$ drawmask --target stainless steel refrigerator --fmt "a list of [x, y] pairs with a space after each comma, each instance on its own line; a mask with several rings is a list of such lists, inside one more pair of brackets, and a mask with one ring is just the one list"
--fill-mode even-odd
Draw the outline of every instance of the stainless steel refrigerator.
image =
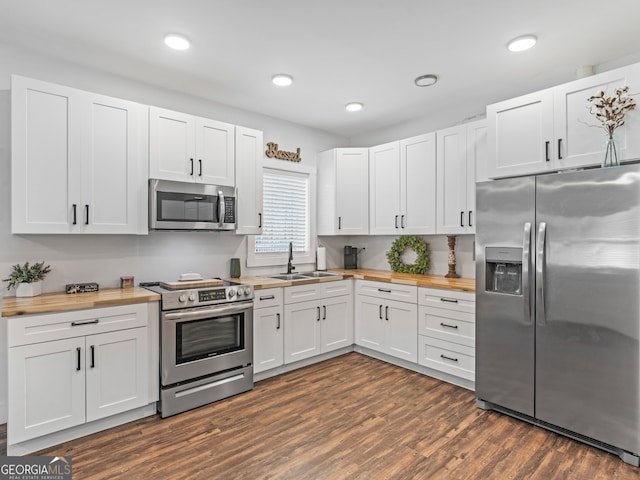
[[478, 406], [513, 415], [618, 454], [626, 462], [638, 466], [640, 450], [640, 164], [618, 167], [499, 180], [477, 184], [476, 265], [476, 394]]

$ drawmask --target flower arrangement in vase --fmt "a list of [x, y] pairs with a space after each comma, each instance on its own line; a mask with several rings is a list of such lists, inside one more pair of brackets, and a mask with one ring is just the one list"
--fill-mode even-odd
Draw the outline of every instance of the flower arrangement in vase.
[[614, 95], [610, 96], [606, 94], [604, 90], [588, 98], [588, 109], [597, 119], [607, 134], [607, 138], [605, 150], [605, 155], [602, 165], [603, 167], [619, 165], [615, 143], [613, 136], [616, 129], [624, 124], [624, 120], [626, 113], [636, 108], [635, 100], [630, 96], [628, 86], [616, 88]]
[[35, 263], [31, 266], [28, 261], [23, 265], [17, 264], [12, 266], [12, 270], [8, 278], [2, 280], [8, 283], [7, 289], [16, 288], [16, 297], [31, 297], [40, 295], [42, 292], [42, 281], [51, 270], [50, 265], [45, 265], [44, 261], [39, 263]]

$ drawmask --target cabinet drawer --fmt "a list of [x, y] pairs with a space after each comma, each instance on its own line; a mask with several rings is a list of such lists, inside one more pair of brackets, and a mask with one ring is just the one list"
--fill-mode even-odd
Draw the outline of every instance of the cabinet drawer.
[[322, 298], [327, 298], [345, 295], [349, 295], [353, 294], [353, 284], [352, 280], [343, 280], [339, 281], [334, 281], [324, 282], [320, 283], [320, 294]]
[[284, 303], [287, 304], [295, 303], [305, 301], [321, 299], [321, 291], [320, 284], [316, 283], [315, 284], [299, 285], [288, 287], [284, 287]]
[[429, 337], [420, 334], [419, 339], [419, 364], [430, 368], [473, 381], [475, 381], [475, 349]]
[[147, 303], [136, 304], [80, 310], [48, 314], [11, 317], [7, 319], [7, 339], [8, 347], [37, 343], [126, 329], [147, 326], [149, 319]]
[[435, 308], [431, 307], [419, 306], [419, 334], [434, 337], [443, 340], [471, 347], [475, 347], [475, 324], [473, 315], [467, 313]]
[[417, 287], [413, 286], [402, 285], [383, 282], [377, 282], [365, 280], [356, 280], [356, 293], [358, 294], [372, 296], [381, 299], [397, 300], [400, 301], [415, 303], [417, 302]]
[[272, 289], [256, 290], [255, 292], [254, 305], [254, 309], [270, 307], [277, 306], [281, 306], [283, 302], [283, 288], [270, 288]]
[[455, 310], [475, 314], [475, 293], [452, 290], [427, 288], [420, 286], [418, 294], [418, 302], [420, 305], [431, 306], [451, 310]]

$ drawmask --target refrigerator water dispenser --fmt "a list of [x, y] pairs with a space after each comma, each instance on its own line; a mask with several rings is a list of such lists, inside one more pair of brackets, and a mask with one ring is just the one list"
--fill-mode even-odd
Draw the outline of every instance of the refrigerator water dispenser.
[[485, 279], [485, 291], [490, 292], [513, 295], [522, 295], [522, 248], [504, 247], [486, 247], [485, 258], [486, 258]]

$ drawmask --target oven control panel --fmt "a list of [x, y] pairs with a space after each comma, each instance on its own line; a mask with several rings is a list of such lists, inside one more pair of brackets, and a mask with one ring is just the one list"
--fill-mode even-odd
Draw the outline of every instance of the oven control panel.
[[199, 290], [198, 293], [199, 302], [206, 302], [218, 300], [225, 300], [227, 297], [227, 293], [225, 288], [219, 288], [221, 289], [203, 290]]
[[228, 286], [213, 288], [205, 288], [190, 290], [169, 291], [165, 290], [161, 291], [162, 297], [162, 310], [172, 310], [186, 308], [222, 304], [250, 300], [254, 298], [254, 292], [252, 287], [247, 285], [230, 285]]

